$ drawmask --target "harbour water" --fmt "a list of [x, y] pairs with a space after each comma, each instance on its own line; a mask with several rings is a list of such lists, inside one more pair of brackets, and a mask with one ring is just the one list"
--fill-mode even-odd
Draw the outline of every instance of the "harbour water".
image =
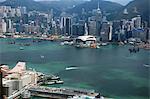
[[[112, 45], [104, 46], [98, 49], [83, 48], [83, 49], [76, 48], [72, 46], [62, 46], [57, 42], [46, 41], [38, 42], [32, 42], [32, 39], [0, 39], [0, 64], [7, 64], [11, 67], [15, 66], [18, 61], [27, 61], [27, 68], [34, 68], [38, 71], [48, 74], [54, 74], [59, 76], [64, 81], [64, 85], [56, 85], [59, 86], [65, 86], [78, 88], [93, 89], [97, 91], [103, 93], [101, 94], [108, 97], [112, 97], [116, 99], [149, 99], [149, 87], [150, 89], [149, 80], [149, 73], [150, 67], [144, 65], [150, 65], [149, 54], [150, 56], [150, 51], [141, 49], [139, 53], [131, 53], [127, 50], [132, 46], [127, 45], [121, 46], [116, 45]], [[20, 43], [30, 43], [30, 46], [23, 46], [23, 50], [20, 50]], [[77, 66], [79, 69], [71, 70], [65, 70], [69, 66]], [[15, 40], [16, 44], [8, 44], [8, 42], [12, 42], [10, 41]]]

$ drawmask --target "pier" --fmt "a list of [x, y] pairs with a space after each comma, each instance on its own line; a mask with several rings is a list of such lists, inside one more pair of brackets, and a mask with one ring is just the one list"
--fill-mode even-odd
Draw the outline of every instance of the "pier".
[[29, 92], [30, 91], [32, 96], [36, 96], [47, 97], [52, 98], [63, 99], [67, 99], [69, 97], [78, 96], [87, 95], [85, 96], [97, 97], [95, 96], [99, 95], [99, 93], [95, 93], [94, 90], [83, 90], [81, 89], [67, 88], [68, 87], [64, 88], [66, 87], [62, 88], [50, 87], [38, 86], [33, 87], [29, 88]]

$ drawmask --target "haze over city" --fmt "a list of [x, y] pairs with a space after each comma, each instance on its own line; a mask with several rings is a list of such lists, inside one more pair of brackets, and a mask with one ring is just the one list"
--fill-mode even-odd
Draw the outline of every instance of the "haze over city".
[[[106, 1], [110, 1], [120, 3], [120, 4], [125, 5], [131, 1], [133, 0], [104, 0]], [[59, 0], [34, 0], [37, 1], [61, 1]], [[0, 0], [0, 2], [4, 1], [6, 0]], [[84, 0], [87, 1], [91, 1], [89, 0]]]
[[0, 99], [42, 99], [67, 99], [149, 99], [149, 75], [150, 63], [149, 59], [150, 43], [150, 36], [149, 7], [149, 0], [74, 0], [5, 0], [0, 0], [0, 75]]

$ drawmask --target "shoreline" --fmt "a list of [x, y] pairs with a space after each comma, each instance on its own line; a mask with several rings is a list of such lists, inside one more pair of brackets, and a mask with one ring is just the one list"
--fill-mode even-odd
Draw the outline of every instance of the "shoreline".
[[[58, 36], [55, 37], [57, 38], [49, 37], [50, 38], [36, 37], [29, 36], [23, 37], [0, 37], [0, 39], [31, 39], [36, 40], [47, 41], [60, 42], [60, 43], [66, 39], [59, 38], [62, 36], [60, 35]], [[110, 44], [119, 45], [120, 46], [129, 45], [137, 47], [141, 49], [148, 50], [150, 50], [150, 43], [143, 43], [145, 42], [131, 44], [128, 42], [129, 43], [117, 42], [107, 42], [107, 45], [104, 46], [106, 46]], [[14, 42], [9, 42], [10, 44], [14, 44]], [[91, 47], [86, 47], [89, 48], [93, 48]], [[67, 44], [65, 45], [69, 45], [71, 44]], [[101, 45], [99, 46], [103, 46], [105, 45]], [[39, 42], [41, 41], [36, 41]], [[29, 45], [24, 45], [27, 46]]]

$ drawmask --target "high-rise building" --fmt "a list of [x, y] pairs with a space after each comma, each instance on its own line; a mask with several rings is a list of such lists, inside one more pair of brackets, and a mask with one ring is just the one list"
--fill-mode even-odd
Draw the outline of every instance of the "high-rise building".
[[27, 14], [27, 10], [26, 7], [19, 7], [20, 11], [22, 15], [25, 14]]
[[148, 28], [147, 31], [147, 40], [150, 44], [150, 28]]
[[71, 17], [62, 17], [61, 20], [61, 26], [60, 27], [62, 31], [62, 34], [67, 35], [71, 35], [71, 27], [72, 29], [71, 22]]
[[133, 18], [132, 20], [134, 24], [134, 27], [137, 28], [141, 28], [142, 23], [141, 18], [141, 16], [139, 14], [138, 16]]
[[100, 34], [100, 29], [102, 21], [102, 13], [99, 5], [99, 1], [98, 3], [98, 7], [96, 13], [96, 35], [99, 36]]
[[72, 27], [72, 35], [77, 36], [83, 36], [85, 33], [85, 29], [84, 25], [77, 23], [78, 24], [73, 24]]
[[96, 21], [92, 21], [92, 20], [88, 22], [89, 31], [89, 35], [93, 35], [96, 36]]
[[18, 8], [14, 9], [16, 10], [16, 16], [20, 17], [21, 15], [21, 10]]
[[107, 22], [103, 22], [102, 24], [101, 33], [100, 31], [101, 35], [100, 33], [101, 37], [100, 35], [101, 41], [106, 42], [113, 40], [112, 39], [112, 23]]
[[7, 31], [7, 27], [6, 23], [2, 18], [2, 21], [0, 23], [0, 33], [6, 33]]

